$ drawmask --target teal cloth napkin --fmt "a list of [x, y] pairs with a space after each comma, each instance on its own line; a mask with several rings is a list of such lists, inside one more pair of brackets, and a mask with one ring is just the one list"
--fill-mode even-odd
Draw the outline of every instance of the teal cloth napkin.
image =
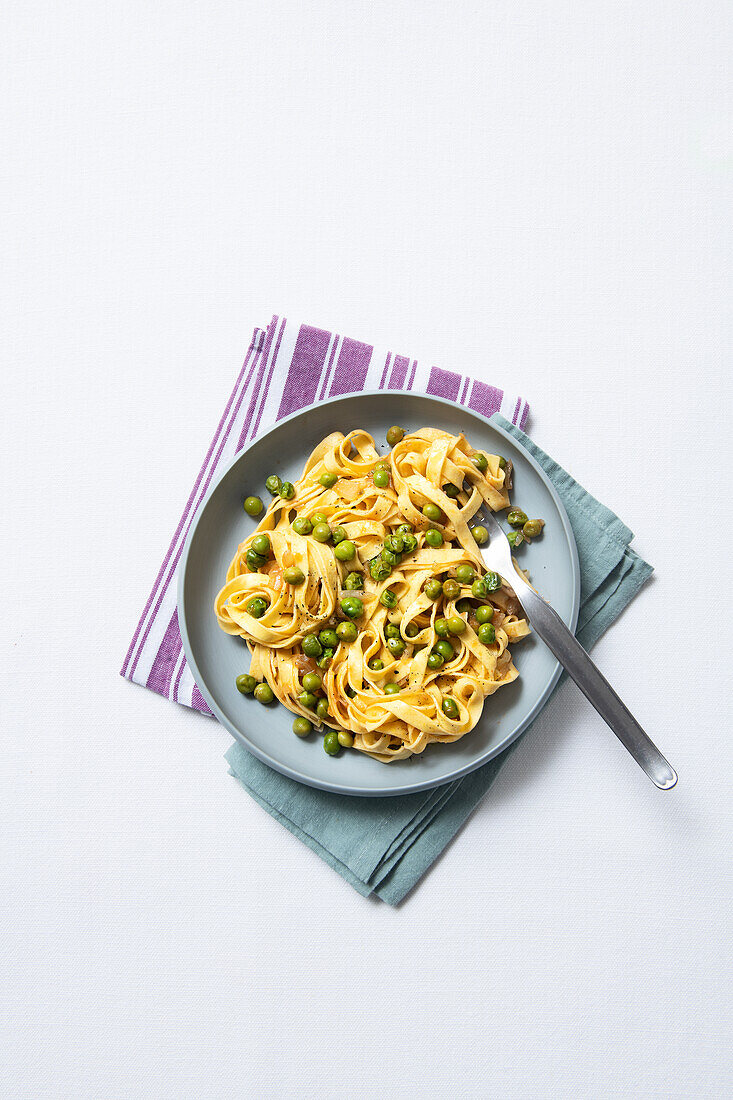
[[[521, 737], [501, 755], [464, 778], [432, 790], [398, 798], [371, 799], [342, 796], [304, 786], [268, 768], [236, 742], [225, 755], [233, 775], [263, 808], [320, 856], [362, 895], [374, 894], [390, 905], [397, 905], [418, 882], [484, 796], [518, 744]], [[599, 502], [521, 431], [500, 415], [490, 418], [510, 434], [535, 457], [552, 481], [567, 510], [577, 544], [581, 574], [581, 607], [576, 637], [589, 649], [617, 618], [652, 573], [652, 567], [629, 548], [634, 534], [613, 512]], [[531, 736], [531, 725], [522, 737]]]

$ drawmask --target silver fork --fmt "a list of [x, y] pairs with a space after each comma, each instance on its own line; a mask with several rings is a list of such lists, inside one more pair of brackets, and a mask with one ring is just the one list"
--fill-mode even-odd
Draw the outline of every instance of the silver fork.
[[487, 568], [499, 574], [513, 589], [534, 631], [548, 647], [628, 751], [656, 786], [664, 791], [672, 788], [677, 782], [677, 775], [592, 661], [587, 653], [552, 607], [533, 589], [517, 571], [512, 560], [511, 548], [506, 535], [489, 509], [485, 507], [481, 512], [481, 517], [489, 533], [489, 546], [480, 550]]

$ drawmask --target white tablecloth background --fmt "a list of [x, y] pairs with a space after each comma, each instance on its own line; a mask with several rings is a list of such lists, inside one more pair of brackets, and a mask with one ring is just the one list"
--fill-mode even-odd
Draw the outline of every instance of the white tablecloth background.
[[[2, 39], [3, 258], [2, 741], [0, 761], [0, 1092], [9, 1098], [444, 1097], [719, 1097], [730, 1096], [731, 710], [731, 554], [730, 211], [733, 153], [724, 115], [730, 7], [722, 2], [527, 4], [221, 2], [37, 2], [7, 8]], [[227, 734], [215, 724], [127, 683], [116, 676], [132, 631], [254, 327], [278, 311], [513, 388], [530, 398], [533, 436], [639, 533], [635, 544], [658, 574], [596, 650], [597, 660], [680, 772], [678, 789], [658, 794], [571, 685], [556, 698], [471, 821], [400, 910], [364, 900], [249, 799], [226, 773]]]

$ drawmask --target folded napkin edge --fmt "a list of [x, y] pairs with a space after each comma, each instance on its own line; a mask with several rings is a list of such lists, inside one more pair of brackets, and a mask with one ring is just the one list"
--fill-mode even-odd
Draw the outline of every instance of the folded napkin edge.
[[[320, 843], [315, 837], [269, 803], [256, 789], [245, 782], [230, 763], [229, 773], [265, 812], [305, 845], [339, 874], [364, 897], [373, 892], [373, 887], [355, 874], [351, 868]], [[225, 755], [226, 760], [231, 749]]]
[[552, 474], [562, 478], [564, 491], [572, 498], [574, 503], [606, 540], [616, 543], [620, 548], [627, 548], [634, 538], [634, 533], [611, 508], [601, 502], [562, 466], [544, 452], [522, 429], [517, 427], [499, 413], [495, 413], [489, 420], [499, 425], [529, 451], [548, 476], [557, 490]]

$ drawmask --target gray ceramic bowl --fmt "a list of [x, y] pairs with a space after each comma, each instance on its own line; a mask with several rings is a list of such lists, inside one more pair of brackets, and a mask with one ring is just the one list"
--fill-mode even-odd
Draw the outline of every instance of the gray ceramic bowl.
[[520, 678], [487, 700], [479, 724], [454, 745], [432, 745], [421, 755], [386, 765], [355, 751], [342, 751], [337, 758], [326, 755], [318, 733], [302, 740], [292, 733], [293, 715], [280, 705], [265, 707], [236, 691], [235, 677], [249, 668], [249, 654], [244, 642], [219, 630], [213, 604], [238, 544], [252, 530], [255, 522], [243, 512], [242, 499], [251, 492], [267, 497], [263, 482], [271, 472], [295, 482], [301, 475], [304, 462], [317, 443], [334, 430], [366, 429], [375, 439], [378, 449], [386, 451], [385, 432], [395, 422], [409, 431], [427, 425], [466, 435], [472, 445], [511, 458], [515, 471], [512, 498], [530, 515], [546, 519], [544, 535], [519, 555], [537, 587], [574, 631], [577, 621], [581, 588], [577, 551], [567, 514], [552, 484], [534, 459], [496, 424], [467, 409], [438, 398], [403, 392], [383, 391], [336, 398], [308, 408], [285, 419], [239, 454], [206, 496], [186, 543], [180, 569], [178, 612], [185, 653], [198, 686], [215, 715], [246, 748], [270, 766], [296, 780], [323, 789], [360, 796], [398, 795], [438, 786], [469, 773], [500, 753], [525, 729], [546, 702], [562, 670], [548, 649], [533, 635], [512, 648]]

